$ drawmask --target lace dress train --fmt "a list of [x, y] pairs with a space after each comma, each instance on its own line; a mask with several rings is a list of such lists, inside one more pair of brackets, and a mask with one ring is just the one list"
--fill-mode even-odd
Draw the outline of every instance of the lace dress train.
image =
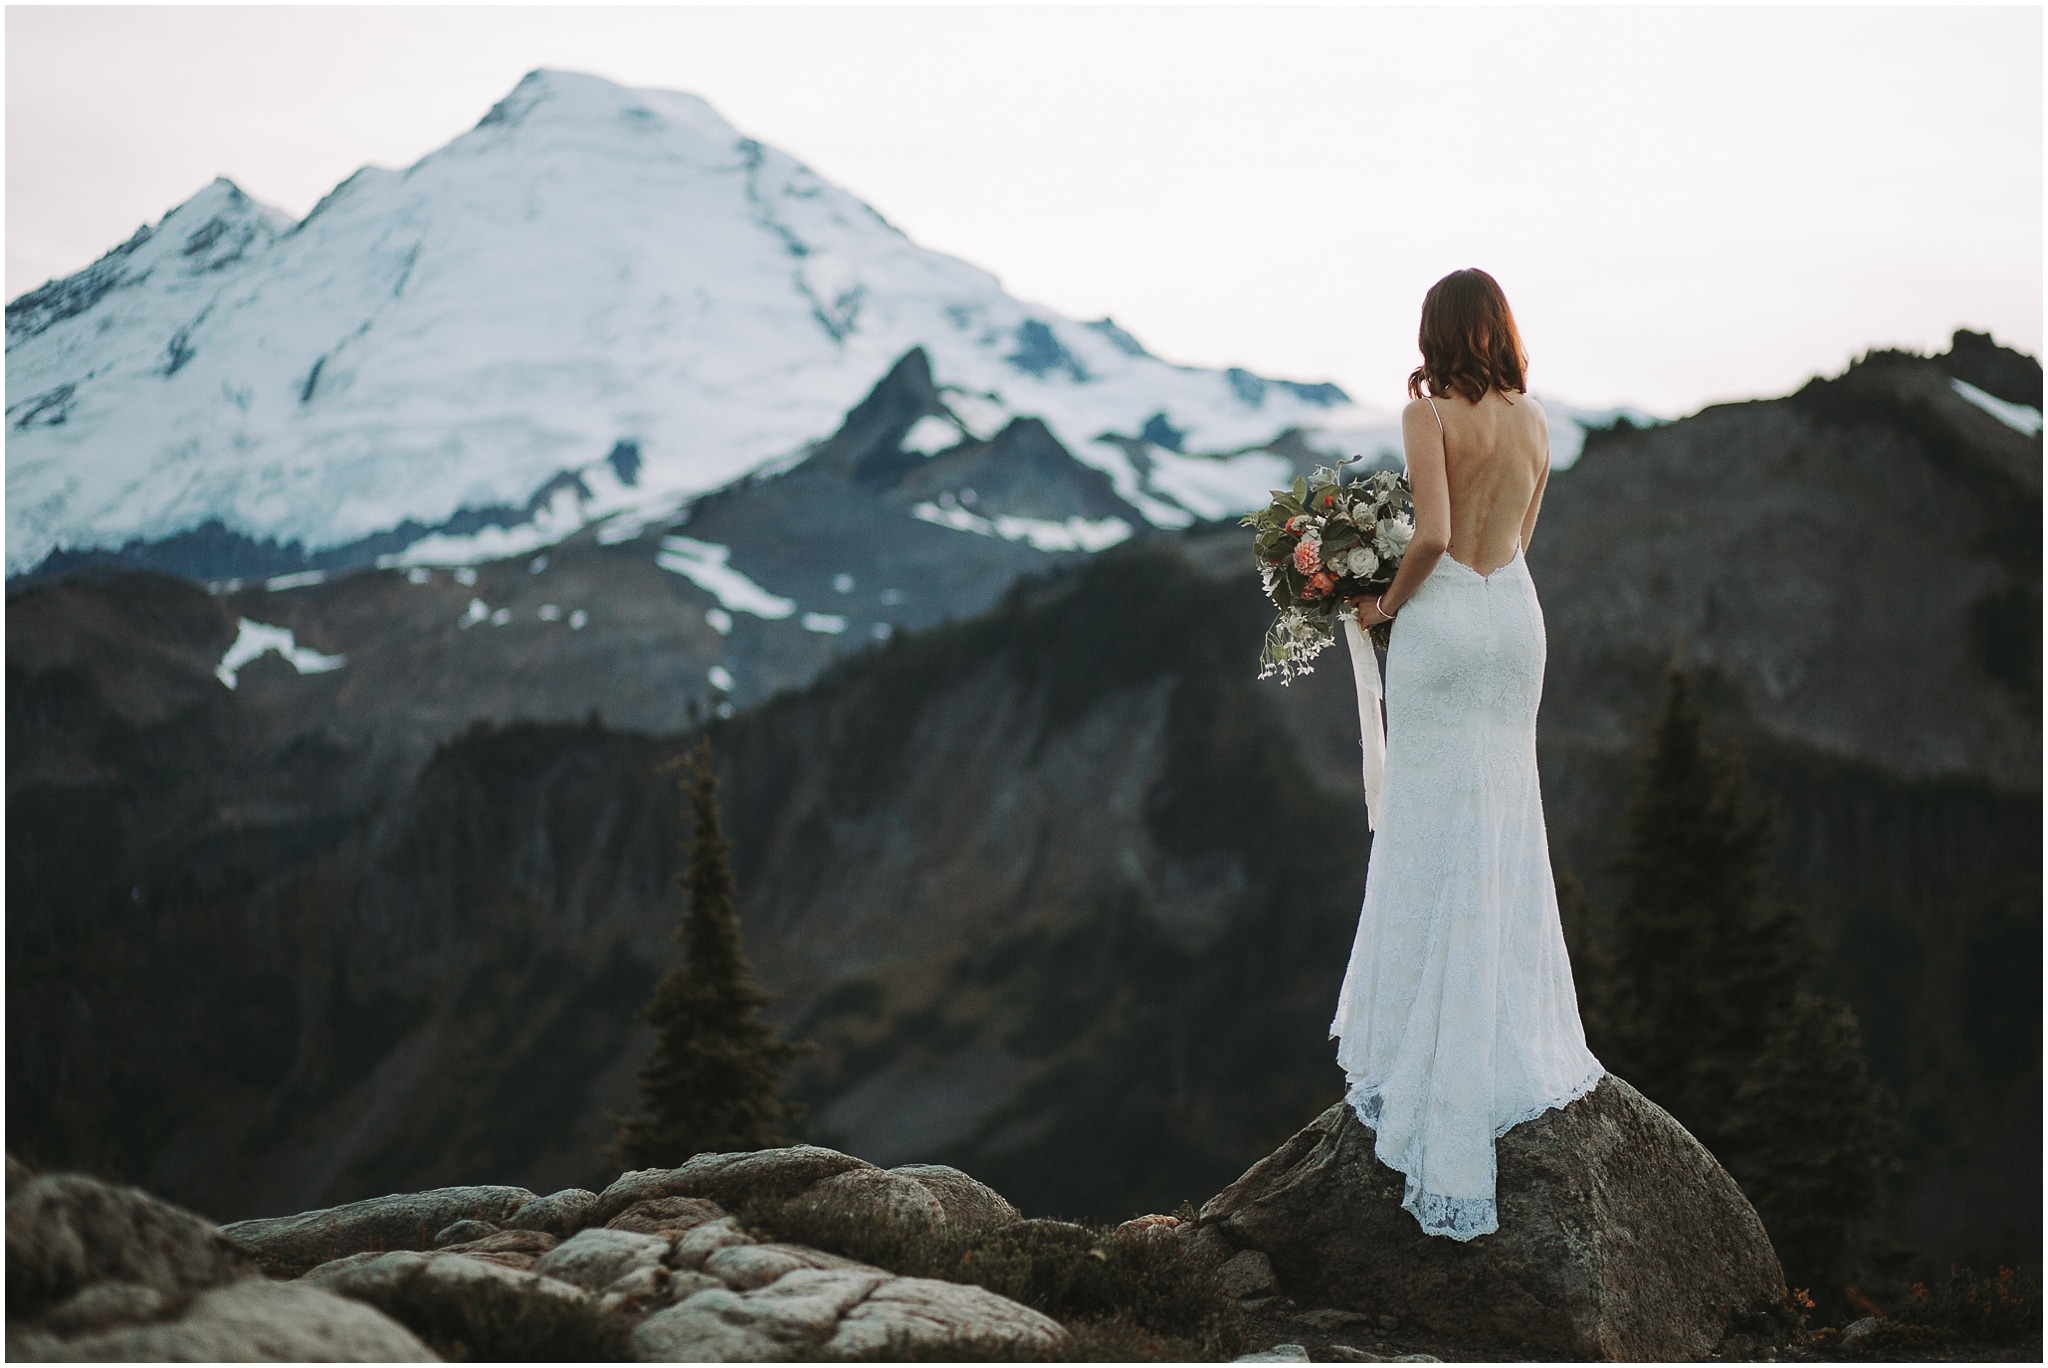
[[1510, 1127], [1590, 1091], [1604, 1071], [1585, 1044], [1553, 883], [1536, 769], [1535, 730], [1545, 655], [1543, 614], [1520, 551], [1508, 564], [1486, 577], [1446, 555], [1402, 609], [1386, 660], [1387, 747], [1379, 814], [1357, 934], [1331, 1030], [1347, 1080], [1347, 1100], [1375, 1137], [1375, 1154], [1406, 1177], [1403, 1203], [1428, 1233], [1465, 1241], [1498, 1229], [1494, 1143]]

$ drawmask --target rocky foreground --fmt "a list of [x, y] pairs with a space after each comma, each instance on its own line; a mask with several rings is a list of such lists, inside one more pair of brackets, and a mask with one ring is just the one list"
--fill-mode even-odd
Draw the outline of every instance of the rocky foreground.
[[[1584, 1098], [1512, 1131], [1500, 1142], [1502, 1231], [1466, 1245], [1422, 1236], [1399, 1206], [1400, 1178], [1371, 1157], [1371, 1136], [1348, 1110], [1335, 1107], [1188, 1219], [1148, 1216], [1109, 1231], [1025, 1218], [999, 1194], [957, 1169], [925, 1164], [886, 1169], [819, 1146], [697, 1156], [679, 1168], [628, 1172], [602, 1192], [459, 1186], [219, 1227], [140, 1191], [76, 1175], [35, 1175], [9, 1160], [7, 1212], [7, 1357], [22, 1360], [428, 1360], [442, 1356], [715, 1361], [1074, 1358], [1186, 1352], [1197, 1340], [1108, 1342], [1087, 1327], [1145, 1309], [1074, 1300], [1075, 1274], [1002, 1282], [1000, 1250], [1064, 1251], [1072, 1267], [1139, 1270], [1120, 1284], [1158, 1308], [1160, 1283], [1215, 1300], [1204, 1351], [1228, 1356], [1290, 1330], [1328, 1359], [1398, 1359], [1416, 1336], [1473, 1357], [1691, 1358], [1763, 1355], [1788, 1342], [1783, 1276], [1756, 1214], [1711, 1156], [1655, 1105], [1613, 1077]], [[771, 1236], [776, 1225], [868, 1252], [873, 1262]], [[1037, 1308], [977, 1284], [992, 1281], [1045, 1303]], [[1288, 1342], [1255, 1357], [1302, 1358], [1308, 1351]]]

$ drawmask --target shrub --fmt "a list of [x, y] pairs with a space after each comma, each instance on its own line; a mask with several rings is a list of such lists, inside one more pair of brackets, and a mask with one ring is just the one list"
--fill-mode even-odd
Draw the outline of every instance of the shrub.
[[1904, 1325], [1951, 1331], [1966, 1339], [1983, 1342], [2013, 1342], [2041, 1334], [2040, 1288], [2036, 1274], [2001, 1266], [1994, 1277], [1981, 1277], [1966, 1267], [1952, 1267], [1946, 1285], [1931, 1290], [1923, 1283], [1916, 1283], [1896, 1319]]
[[427, 1268], [415, 1268], [396, 1278], [389, 1286], [360, 1297], [404, 1325], [446, 1361], [623, 1361], [631, 1358], [625, 1324], [602, 1313], [593, 1302], [570, 1300], [540, 1292], [528, 1292], [494, 1281], [444, 1282], [429, 1277]]

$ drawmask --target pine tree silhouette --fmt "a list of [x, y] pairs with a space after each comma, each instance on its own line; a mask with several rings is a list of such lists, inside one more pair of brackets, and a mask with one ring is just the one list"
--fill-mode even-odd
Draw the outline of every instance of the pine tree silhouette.
[[687, 777], [677, 785], [688, 794], [694, 826], [688, 870], [676, 880], [687, 889], [688, 904], [676, 927], [684, 959], [661, 978], [642, 1017], [656, 1030], [654, 1049], [636, 1074], [645, 1117], [620, 1119], [611, 1155], [624, 1168], [676, 1167], [696, 1153], [761, 1149], [786, 1143], [785, 1130], [800, 1110], [780, 1097], [781, 1082], [791, 1062], [811, 1047], [782, 1041], [774, 1027], [758, 1015], [774, 996], [756, 987], [743, 949], [735, 906], [736, 891], [716, 803], [717, 785], [709, 740], [702, 738], [687, 758]]
[[1750, 799], [1741, 763], [1732, 751], [1707, 747], [1687, 676], [1675, 671], [1667, 677], [1667, 693], [1626, 818], [1626, 846], [1615, 866], [1625, 885], [1611, 919], [1613, 973], [1607, 1007], [1613, 1068], [1698, 1133], [1733, 1092], [1736, 1072], [1759, 1053], [1776, 1012], [1787, 1004], [1812, 964], [1812, 950], [1797, 914], [1767, 897], [1775, 819]]
[[1892, 1102], [1869, 1078], [1856, 1017], [1846, 1004], [1811, 991], [1815, 952], [1801, 914], [1771, 896], [1770, 866], [1776, 837], [1774, 813], [1752, 800], [1742, 765], [1732, 749], [1708, 747], [1687, 676], [1673, 670], [1626, 819], [1626, 849], [1614, 866], [1625, 882], [1620, 900], [1607, 916], [1604, 946], [1587, 929], [1592, 911], [1567, 878], [1562, 898], [1585, 958], [1575, 958], [1590, 1043], [1608, 1066], [1670, 1112], [1719, 1158], [1757, 1207], [1793, 1285], [1809, 1287], [1837, 1305], [1853, 1302], [1878, 1250], [1871, 1230], [1893, 1144]]
[[1888, 1094], [1869, 1079], [1857, 1019], [1846, 1003], [1802, 991], [1779, 1017], [1761, 1055], [1738, 1084], [1732, 1107], [1714, 1143], [1756, 1208], [1793, 1283], [1814, 1289], [1828, 1311], [1851, 1317], [1867, 1313], [1871, 1306], [1858, 1287], [1888, 1276], [1908, 1252], [1870, 1228], [1888, 1174], [1895, 1169], [1895, 1109]]

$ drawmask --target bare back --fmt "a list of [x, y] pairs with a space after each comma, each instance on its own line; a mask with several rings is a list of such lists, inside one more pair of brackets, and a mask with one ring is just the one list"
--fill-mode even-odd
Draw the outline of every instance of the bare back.
[[1548, 424], [1539, 404], [1523, 394], [1510, 398], [1494, 390], [1477, 403], [1449, 396], [1427, 400], [1440, 424], [1449, 501], [1449, 544], [1446, 553], [1477, 573], [1488, 574], [1508, 563], [1531, 537], [1549, 465]]

